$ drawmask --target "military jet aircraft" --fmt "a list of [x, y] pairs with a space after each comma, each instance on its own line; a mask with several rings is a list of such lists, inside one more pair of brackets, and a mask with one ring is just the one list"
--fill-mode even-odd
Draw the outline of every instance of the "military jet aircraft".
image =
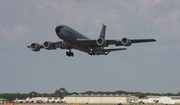
[[105, 39], [106, 26], [103, 23], [102, 25], [102, 30], [101, 30], [99, 38], [95, 39], [90, 39], [87, 37], [76, 31], [68, 26], [64, 25], [60, 25], [55, 28], [55, 31], [57, 35], [62, 41], [55, 42], [45, 41], [43, 44], [33, 43], [29, 46], [26, 47], [30, 48], [33, 51], [40, 51], [40, 49], [53, 50], [58, 49], [56, 48], [66, 49], [68, 50], [66, 53], [67, 56], [72, 57], [74, 56], [74, 54], [71, 49], [75, 49], [89, 54], [90, 55], [108, 55], [111, 51], [126, 50], [126, 48], [106, 48], [110, 45], [121, 46], [131, 46], [131, 44], [137, 43], [150, 42], [154, 42], [157, 40], [153, 39], [131, 39], [127, 38], [117, 39], [110, 40], [112, 39]]

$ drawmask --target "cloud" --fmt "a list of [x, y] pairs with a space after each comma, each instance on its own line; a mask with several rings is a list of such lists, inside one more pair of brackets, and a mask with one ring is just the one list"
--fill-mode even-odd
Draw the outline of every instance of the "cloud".
[[[50, 29], [55, 26], [53, 25], [65, 24], [86, 35], [97, 37], [99, 34], [101, 27], [101, 22], [108, 26], [107, 32], [110, 32], [111, 36], [109, 37], [116, 37], [120, 38], [125, 36], [128, 37], [139, 37], [136, 35], [142, 35], [143, 38], [145, 34], [146, 35], [154, 35], [149, 37], [155, 37], [164, 36], [163, 30], [168, 31], [168, 35], [172, 31], [171, 35], [178, 34], [179, 26], [178, 27], [179, 22], [175, 23], [176, 21], [172, 22], [171, 20], [175, 19], [178, 20], [178, 15], [177, 15], [179, 11], [175, 11], [168, 15], [169, 11], [165, 11], [162, 15], [162, 11], [166, 5], [174, 5], [166, 1], [160, 0], [153, 0], [149, 1], [145, 0], [128, 1], [124, 0], [119, 1], [119, 0], [110, 1], [106, 0], [102, 1], [82, 1], [70, 0], [62, 1], [54, 0], [52, 1], [46, 0], [36, 2], [32, 1], [28, 2], [30, 4], [34, 7], [33, 10], [34, 12], [30, 11], [33, 9], [26, 8], [21, 14], [25, 17], [24, 22], [30, 21], [34, 22], [38, 22], [40, 25], [33, 26], [29, 25], [33, 28], [37, 27], [41, 27], [43, 25], [45, 30]], [[17, 37], [21, 35], [7, 35], [7, 33], [14, 33], [12, 34], [18, 33], [14, 31], [15, 27], [12, 30], [8, 29], [4, 29], [0, 32], [6, 34], [6, 38], [10, 39], [11, 38], [17, 39]], [[163, 5], [163, 9], [159, 9], [159, 5]], [[157, 29], [160, 32], [154, 33]], [[167, 29], [168, 27], [168, 23], [171, 28]], [[26, 18], [32, 18], [29, 20]]]
[[178, 19], [180, 20], [180, 18], [178, 18], [180, 12], [175, 9], [175, 11], [167, 11], [163, 9], [170, 5], [174, 5], [174, 3], [172, 2], [161, 0], [153, 0], [149, 1], [145, 0], [127, 1], [123, 0], [119, 1], [119, 0], [110, 1], [106, 0], [102, 1], [81, 1], [77, 2], [73, 0], [60, 1], [56, 0], [51, 1], [47, 0], [45, 0], [41, 2], [40, 1], [37, 7], [43, 12], [40, 13], [45, 14], [40, 17], [43, 19], [43, 17], [49, 17], [44, 15], [50, 15], [46, 13], [51, 13], [51, 15], [49, 16], [57, 17], [53, 19], [57, 19], [56, 23], [65, 24], [70, 26], [75, 29], [92, 37], [97, 37], [97, 34], [99, 34], [101, 28], [101, 24], [99, 23], [103, 23], [108, 26], [107, 33], [109, 29], [110, 31], [111, 37], [116, 37], [120, 38], [125, 36], [128, 37], [144, 37], [146, 34], [148, 38], [150, 37], [154, 37], [158, 38], [166, 36], [171, 36], [168, 34], [172, 34], [170, 35], [178, 37], [179, 23]]
[[158, 38], [165, 37], [165, 36], [168, 37], [179, 37], [180, 23], [180, 10], [175, 10], [169, 13], [165, 16], [159, 16], [159, 17], [155, 19], [153, 23], [158, 26], [159, 29], [162, 30], [158, 36], [157, 36]]
[[12, 42], [16, 41], [22, 38], [29, 30], [30, 29], [26, 26], [20, 23], [16, 25], [12, 30], [8, 28], [5, 28], [1, 30], [1, 34], [5, 37], [7, 41]]
[[162, 2], [164, 0], [140, 0], [136, 1], [141, 5], [140, 7], [140, 11], [143, 12], [148, 12], [146, 11], [153, 7], [157, 4]]
[[53, 8], [51, 9], [59, 10], [57, 9], [61, 8], [59, 2], [56, 0], [51, 1], [47, 0], [45, 0], [37, 6], [41, 9], [48, 7]]

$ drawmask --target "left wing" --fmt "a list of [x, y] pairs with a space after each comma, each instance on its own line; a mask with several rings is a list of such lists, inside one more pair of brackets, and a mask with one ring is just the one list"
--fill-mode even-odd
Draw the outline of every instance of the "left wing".
[[138, 43], [150, 42], [154, 42], [157, 40], [153, 39], [132, 39], [124, 38], [121, 40], [109, 40], [99, 39], [95, 40], [87, 39], [77, 39], [77, 43], [87, 46], [102, 46], [100, 45], [104, 46], [113, 45], [120, 46], [124, 46], [122, 45], [126, 46], [130, 46], [131, 44]]
[[103, 52], [108, 52], [121, 50], [126, 50], [126, 48], [112, 48], [110, 49], [102, 49]]
[[43, 48], [49, 50], [53, 50], [57, 48], [65, 49], [69, 49], [73, 48], [72, 44], [68, 43], [65, 43], [61, 41], [55, 42], [45, 41], [43, 44], [33, 43], [29, 46], [26, 46], [29, 48], [34, 51], [38, 51]]
[[66, 49], [70, 49], [74, 47], [70, 45], [72, 44], [66, 43], [68, 42], [65, 43], [61, 41], [57, 42], [55, 42], [53, 43], [56, 48]]
[[108, 49], [99, 49], [102, 50], [103, 53], [101, 54], [107, 55], [112, 51], [125, 50], [127, 49], [125, 48], [112, 48]]

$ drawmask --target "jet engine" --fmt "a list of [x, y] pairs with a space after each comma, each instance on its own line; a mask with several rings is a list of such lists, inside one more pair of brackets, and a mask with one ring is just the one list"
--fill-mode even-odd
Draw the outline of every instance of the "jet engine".
[[99, 40], [96, 40], [97, 45], [102, 46], [107, 46], [107, 44], [106, 40], [105, 40], [101, 38], [97, 39]]
[[130, 39], [126, 38], [123, 38], [121, 41], [121, 43], [125, 46], [131, 46], [131, 44], [132, 44]]
[[33, 51], [40, 51], [41, 48], [39, 44], [37, 43], [33, 43], [30, 45], [30, 49]]
[[54, 45], [52, 45], [54, 44], [49, 41], [45, 41], [43, 44], [43, 47], [48, 50], [55, 49]]

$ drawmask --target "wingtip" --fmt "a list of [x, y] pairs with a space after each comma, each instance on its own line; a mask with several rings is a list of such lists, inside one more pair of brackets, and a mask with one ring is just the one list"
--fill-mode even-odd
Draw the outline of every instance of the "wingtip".
[[156, 42], [156, 39], [152, 39], [152, 42]]
[[127, 48], [123, 48], [123, 50], [127, 50]]
[[105, 24], [101, 23], [103, 26], [107, 27]]

